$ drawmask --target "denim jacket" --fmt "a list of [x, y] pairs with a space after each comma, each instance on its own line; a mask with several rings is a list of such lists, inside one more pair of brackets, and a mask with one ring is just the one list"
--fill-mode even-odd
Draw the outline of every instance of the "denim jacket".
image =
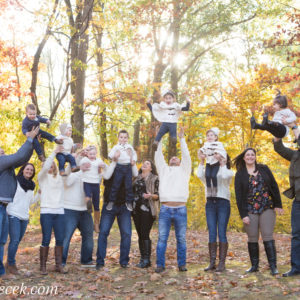
[[9, 155], [4, 155], [0, 156], [0, 202], [12, 202], [17, 188], [17, 182], [14, 169], [19, 167], [26, 163], [30, 158], [33, 152], [32, 138], [27, 138], [27, 140], [15, 154]]

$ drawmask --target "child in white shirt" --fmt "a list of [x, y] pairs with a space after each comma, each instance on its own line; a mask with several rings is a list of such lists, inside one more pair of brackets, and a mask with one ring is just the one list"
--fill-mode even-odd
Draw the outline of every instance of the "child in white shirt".
[[222, 143], [218, 141], [219, 130], [216, 126], [207, 131], [206, 134], [207, 141], [205, 142], [203, 147], [198, 150], [206, 156], [206, 163], [205, 174], [207, 190], [207, 197], [217, 197], [217, 174], [221, 165], [214, 155], [218, 153], [223, 157], [226, 158], [227, 154]]

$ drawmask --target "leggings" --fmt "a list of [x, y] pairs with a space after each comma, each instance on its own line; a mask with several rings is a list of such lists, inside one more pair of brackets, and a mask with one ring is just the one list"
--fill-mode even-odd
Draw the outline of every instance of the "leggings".
[[265, 130], [269, 132], [274, 136], [278, 138], [281, 138], [285, 137], [287, 131], [286, 126], [282, 124], [277, 122], [269, 121], [268, 123], [264, 125], [258, 124], [256, 125], [256, 129]]

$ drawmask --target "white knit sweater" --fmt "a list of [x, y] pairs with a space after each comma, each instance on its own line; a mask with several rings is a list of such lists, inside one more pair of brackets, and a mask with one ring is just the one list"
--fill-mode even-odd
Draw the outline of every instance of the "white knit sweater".
[[159, 103], [154, 103], [152, 106], [152, 111], [155, 118], [160, 122], [177, 123], [180, 116], [182, 112], [181, 110], [184, 105], [185, 104], [181, 105], [179, 103], [175, 102], [169, 105], [165, 102], [163, 101]]
[[215, 142], [205, 142], [203, 147], [201, 148], [200, 149], [201, 152], [206, 155], [206, 163], [211, 165], [217, 163], [218, 161], [214, 156], [215, 153], [219, 154], [225, 158], [226, 158], [227, 155], [223, 145], [222, 143], [218, 141], [213, 141]]
[[35, 198], [33, 190], [28, 190], [27, 192], [21, 187], [19, 183], [17, 183], [17, 188], [16, 193], [13, 199], [13, 202], [10, 202], [7, 206], [7, 214], [18, 218], [22, 220], [28, 220], [29, 218], [29, 210], [30, 206], [38, 200], [38, 199], [37, 195]]
[[[102, 175], [106, 168], [106, 164], [99, 158], [97, 158], [94, 160], [90, 160], [89, 158], [85, 157], [83, 157], [80, 162], [80, 165], [87, 163], [89, 163], [91, 167], [90, 168], [89, 170], [82, 172], [82, 178], [83, 182], [89, 183], [100, 184], [102, 179]], [[102, 173], [99, 173], [99, 166], [102, 164], [104, 164], [105, 166], [103, 171], [102, 172]]]
[[56, 209], [64, 207], [64, 183], [62, 177], [58, 173], [54, 178], [53, 174], [49, 174], [48, 172], [50, 169], [54, 159], [56, 153], [54, 151], [46, 160], [39, 174], [38, 173], [38, 178], [39, 186], [41, 190], [41, 208], [47, 208]]
[[[286, 108], [275, 112], [273, 119], [274, 122], [278, 122], [278, 123], [282, 124], [282, 119], [283, 117], [286, 118], [286, 122], [289, 123], [295, 122], [297, 118], [294, 112], [293, 112], [288, 108]], [[285, 126], [286, 128], [286, 133], [285, 135], [286, 137], [289, 133], [289, 128], [286, 124]]]
[[109, 153], [108, 156], [111, 159], [113, 159], [114, 155], [115, 155], [116, 151], [120, 150], [120, 156], [118, 159], [118, 163], [121, 164], [127, 164], [131, 163], [131, 161], [130, 157], [127, 152], [127, 149], [131, 149], [132, 153], [133, 153], [132, 158], [132, 160], [137, 161], [137, 155], [134, 149], [131, 145], [127, 143], [123, 145], [119, 143], [116, 145], [115, 145]]
[[[217, 174], [217, 183], [218, 181], [217, 190], [217, 197], [225, 199], [230, 201], [230, 185], [232, 178], [234, 174], [232, 170], [229, 169], [225, 166], [220, 166], [219, 170]], [[205, 196], [207, 193], [206, 189], [207, 189], [206, 183], [205, 172], [205, 166], [201, 164], [199, 164], [197, 172], [197, 176], [203, 183], [205, 187]]]
[[65, 135], [60, 135], [55, 138], [60, 139], [64, 140], [63, 141], [63, 145], [62, 143], [63, 149], [64, 149], [62, 153], [66, 155], [71, 154], [73, 146], [74, 146], [74, 143], [72, 138]]
[[184, 138], [181, 138], [180, 141], [182, 158], [179, 166], [169, 166], [165, 161], [162, 151], [162, 143], [160, 142], [157, 150], [155, 153], [155, 165], [156, 165], [159, 177], [159, 194], [160, 202], [187, 202], [189, 195], [189, 181], [191, 173], [191, 160], [188, 148]]

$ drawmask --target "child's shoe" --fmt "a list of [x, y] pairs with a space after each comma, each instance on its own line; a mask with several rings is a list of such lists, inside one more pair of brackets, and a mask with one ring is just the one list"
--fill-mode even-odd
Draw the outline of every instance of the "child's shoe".
[[152, 147], [153, 151], [157, 151], [158, 145], [158, 141], [154, 141], [152, 145]]
[[71, 172], [76, 172], [80, 171], [80, 168], [76, 166], [76, 167], [71, 168]]
[[45, 157], [42, 153], [41, 155], [38, 155], [39, 160], [43, 162], [47, 159]]
[[62, 176], [67, 176], [67, 175], [64, 170], [60, 171], [59, 170], [59, 174]]
[[263, 114], [263, 116], [262, 125], [265, 126], [268, 122], [268, 113], [267, 112]]
[[56, 144], [63, 144], [63, 139], [59, 139], [55, 138], [54, 141]]
[[256, 121], [253, 115], [250, 119], [251, 128], [254, 129], [256, 129]]
[[109, 201], [106, 207], [106, 210], [111, 211], [113, 207], [114, 203], [110, 201], [110, 203]]
[[133, 208], [131, 203], [127, 203], [126, 201], [126, 207], [129, 211], [133, 211]]

